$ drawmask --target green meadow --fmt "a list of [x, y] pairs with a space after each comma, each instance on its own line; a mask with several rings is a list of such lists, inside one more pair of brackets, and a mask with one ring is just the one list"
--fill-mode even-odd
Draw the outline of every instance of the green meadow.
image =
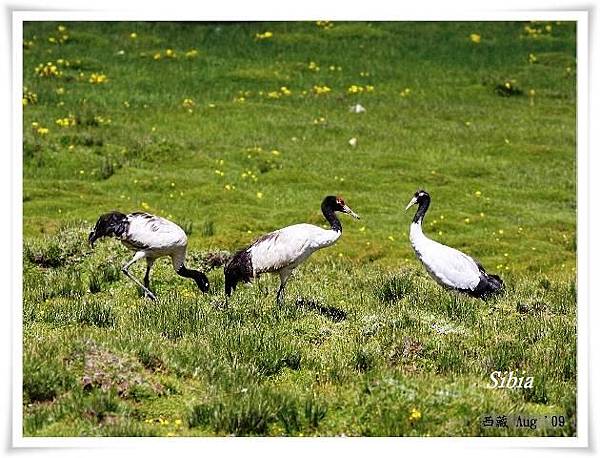
[[[575, 23], [566, 22], [312, 22], [268, 23], [26, 22], [23, 37], [23, 435], [28, 436], [208, 436], [219, 435], [318, 436], [576, 436], [576, 84]], [[240, 286], [225, 307], [223, 267], [210, 265], [216, 254], [223, 259], [266, 232], [298, 222], [325, 224], [319, 204], [327, 194], [342, 195], [361, 220], [341, 215], [344, 232], [337, 244], [314, 254], [289, 280], [284, 307], [275, 305], [278, 277], [263, 276], [250, 287]], [[151, 284], [159, 300], [147, 301], [119, 269], [133, 254], [116, 240], [104, 239], [92, 251], [86, 237], [99, 215], [110, 210], [151, 212], [178, 222], [189, 235], [187, 267], [205, 269], [212, 285], [207, 295], [176, 274], [167, 258], [155, 263]], [[423, 227], [429, 237], [470, 254], [505, 281], [505, 293], [484, 302], [440, 289], [414, 256], [407, 233], [415, 209], [403, 210], [417, 189], [426, 189], [433, 199]], [[484, 426], [484, 416], [562, 416], [563, 425], [522, 429]], [[535, 378], [532, 389], [489, 389], [491, 372], [511, 370]], [[141, 280], [146, 266], [142, 261], [130, 270]], [[367, 111], [352, 112], [358, 103]]]

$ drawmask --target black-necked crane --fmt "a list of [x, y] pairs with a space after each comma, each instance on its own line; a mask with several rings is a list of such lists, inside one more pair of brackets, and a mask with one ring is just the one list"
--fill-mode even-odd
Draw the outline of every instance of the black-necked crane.
[[[142, 212], [137, 212], [126, 214], [114, 211], [100, 216], [89, 236], [88, 240], [92, 247], [97, 239], [104, 237], [112, 237], [121, 241], [126, 247], [135, 252], [134, 257], [122, 267], [122, 272], [142, 289], [147, 297], [155, 301], [156, 297], [150, 290], [150, 271], [156, 259], [165, 256], [170, 256], [175, 272], [182, 277], [193, 279], [198, 287], [203, 292], [207, 292], [209, 288], [209, 283], [205, 274], [199, 271], [187, 269], [184, 264], [187, 247], [187, 237], [183, 229], [173, 222], [161, 217]], [[146, 258], [146, 272], [143, 284], [129, 273], [129, 267], [136, 262]]]
[[335, 212], [345, 213], [359, 219], [358, 215], [350, 209], [341, 197], [326, 196], [321, 205], [321, 211], [332, 228], [324, 229], [318, 226], [306, 223], [291, 225], [264, 235], [256, 240], [248, 247], [241, 250], [234, 255], [224, 268], [226, 297], [230, 297], [238, 282], [242, 281], [246, 283], [264, 273], [278, 273], [280, 278], [280, 284], [277, 295], [277, 304], [282, 305], [285, 285], [294, 269], [303, 262], [315, 251], [332, 245], [339, 239], [342, 233], [342, 226]]
[[430, 239], [423, 233], [422, 226], [423, 219], [429, 207], [431, 200], [430, 196], [425, 190], [420, 190], [415, 193], [405, 210], [418, 203], [418, 209], [410, 226], [410, 241], [417, 257], [423, 264], [428, 273], [437, 283], [446, 288], [468, 294], [473, 297], [484, 298], [500, 291], [503, 287], [503, 282], [499, 276], [488, 274], [480, 263], [471, 257], [457, 250]]

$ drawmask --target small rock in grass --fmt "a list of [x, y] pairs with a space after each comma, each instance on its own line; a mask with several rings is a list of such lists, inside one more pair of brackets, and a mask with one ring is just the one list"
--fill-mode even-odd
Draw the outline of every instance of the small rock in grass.
[[366, 109], [360, 104], [356, 104], [350, 108], [350, 111], [353, 113], [362, 113], [366, 112]]

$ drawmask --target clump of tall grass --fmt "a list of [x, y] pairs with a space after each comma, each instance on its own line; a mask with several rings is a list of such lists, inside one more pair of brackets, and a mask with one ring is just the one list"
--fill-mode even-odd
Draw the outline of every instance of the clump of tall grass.
[[407, 296], [414, 288], [413, 274], [407, 270], [377, 279], [374, 286], [374, 292], [376, 297], [382, 302], [387, 304], [396, 302]]
[[283, 368], [287, 367], [293, 370], [299, 370], [302, 358], [301, 354], [290, 341], [277, 334], [276, 332], [250, 328], [243, 328], [238, 330], [226, 332], [226, 334], [215, 335], [211, 336], [216, 339], [213, 343], [214, 347], [220, 349], [221, 356], [232, 363], [238, 359], [251, 365], [261, 374], [268, 377], [280, 373]]
[[48, 236], [38, 239], [30, 239], [25, 242], [24, 249], [24, 257], [34, 264], [44, 267], [49, 267], [54, 268], [81, 261], [87, 250], [87, 229], [82, 225], [76, 225], [74, 226], [62, 226], [54, 235]]
[[115, 262], [105, 261], [103, 263], [97, 266], [92, 266], [89, 268], [88, 281], [88, 288], [91, 293], [97, 293], [103, 290], [105, 286], [118, 280], [121, 278], [121, 271]]
[[372, 370], [376, 366], [378, 357], [375, 349], [371, 346], [359, 346], [354, 349], [353, 358], [354, 368], [359, 372], [363, 373]]
[[209, 426], [217, 433], [233, 434], [238, 436], [257, 435], [265, 435], [268, 431], [269, 426], [276, 421], [281, 407], [270, 390], [254, 388], [245, 389], [234, 397], [211, 404], [197, 404], [193, 406], [188, 419], [189, 427], [204, 426]]
[[23, 359], [23, 401], [25, 404], [35, 402], [51, 401], [60, 394], [72, 388], [76, 385], [76, 379], [67, 362], [61, 356], [57, 347], [53, 344], [46, 342], [45, 344], [39, 343], [34, 346], [29, 346], [25, 348]]
[[59, 298], [47, 304], [39, 310], [39, 320], [59, 326], [76, 323], [103, 328], [110, 328], [115, 325], [117, 318], [112, 306], [102, 299], [92, 297], [89, 297], [74, 301], [67, 298]]
[[312, 393], [303, 400], [294, 395], [269, 388], [256, 387], [242, 388], [241, 392], [231, 394], [225, 398], [214, 402], [204, 402], [193, 405], [188, 416], [188, 424], [191, 428], [198, 427], [208, 427], [218, 434], [230, 434], [238, 436], [261, 435], [266, 435], [277, 425], [288, 435], [295, 434], [300, 431], [314, 431], [325, 417], [327, 413], [327, 406]]

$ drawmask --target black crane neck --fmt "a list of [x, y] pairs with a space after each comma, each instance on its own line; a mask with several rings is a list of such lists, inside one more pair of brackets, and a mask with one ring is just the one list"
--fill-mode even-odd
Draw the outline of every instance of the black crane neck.
[[176, 271], [178, 275], [183, 277], [193, 279], [197, 285], [197, 286], [201, 291], [206, 292], [208, 289], [208, 280], [205, 275], [200, 271], [195, 270], [186, 268], [184, 264]]
[[420, 197], [419, 206], [417, 211], [412, 221], [417, 224], [421, 224], [428, 209], [430, 204], [430, 197], [427, 195]]
[[335, 213], [335, 211], [331, 205], [326, 200], [321, 204], [321, 209], [324, 216], [331, 226], [332, 230], [342, 233], [342, 226], [340, 221]]

